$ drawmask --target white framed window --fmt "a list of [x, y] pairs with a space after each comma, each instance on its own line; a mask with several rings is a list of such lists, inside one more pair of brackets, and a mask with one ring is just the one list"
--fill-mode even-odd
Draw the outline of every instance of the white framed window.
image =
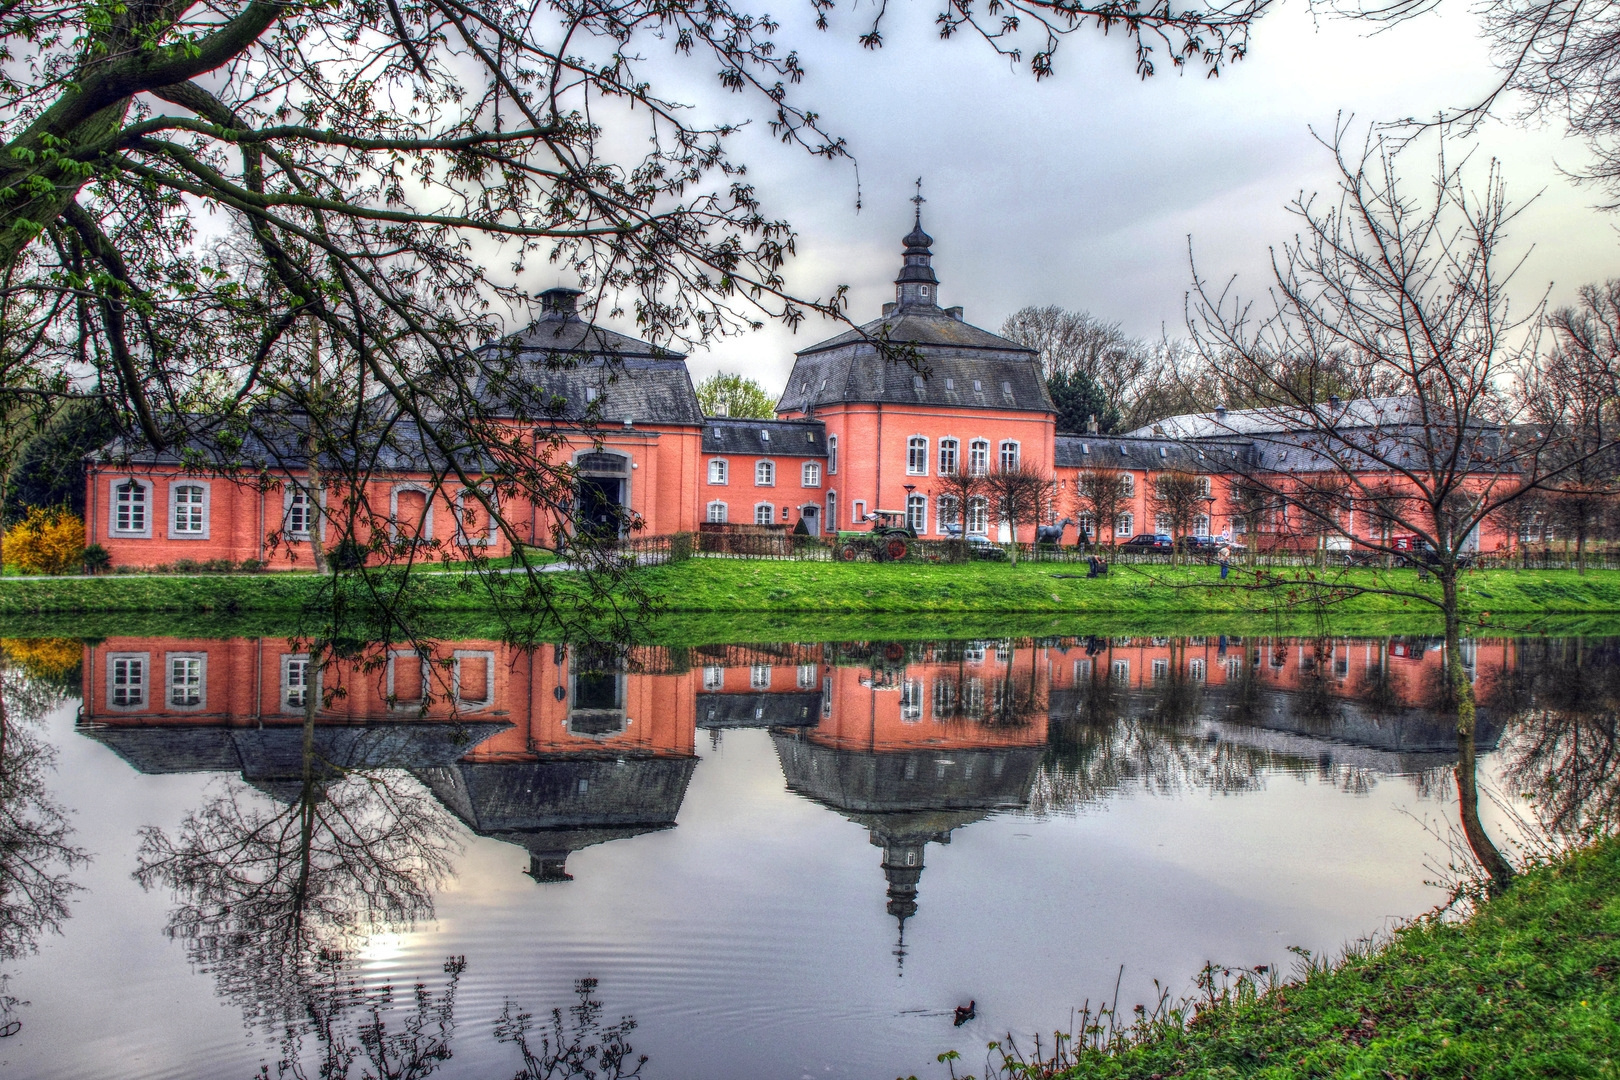
[[728, 463], [726, 459], [717, 458], [710, 460], [708, 468], [708, 483], [714, 485], [728, 485]]
[[772, 665], [751, 665], [750, 672], [750, 688], [756, 690], [766, 690], [770, 688], [772, 679]]
[[297, 485], [289, 485], [284, 492], [284, 532], [290, 538], [308, 540], [315, 518], [314, 507], [310, 491]]
[[905, 679], [901, 685], [900, 718], [903, 723], [917, 723], [922, 719], [925, 690], [922, 679]]
[[1193, 524], [1193, 534], [1196, 536], [1209, 536], [1211, 523], [1210, 518], [1206, 515], [1201, 514], [1194, 517]]
[[1163, 513], [1159, 513], [1155, 515], [1155, 533], [1167, 534], [1172, 531], [1172, 520], [1170, 515]]
[[727, 503], [719, 501], [713, 501], [707, 504], [706, 520], [711, 523], [727, 523]]
[[836, 475], [838, 471], [838, 438], [836, 435], [828, 436], [827, 442], [828, 456], [828, 471], [829, 475]]
[[988, 472], [988, 466], [989, 444], [987, 440], [978, 439], [970, 442], [969, 447], [968, 467], [970, 475], [981, 476]]
[[1197, 682], [1204, 682], [1206, 678], [1206, 661], [1202, 658], [1194, 658], [1188, 660], [1188, 675], [1191, 680]]
[[422, 486], [413, 484], [395, 485], [390, 494], [390, 523], [391, 539], [429, 541], [433, 538], [434, 513], [432, 492]]
[[755, 482], [757, 486], [775, 486], [775, 462], [768, 460], [756, 461], [755, 474]]
[[971, 535], [983, 536], [988, 534], [988, 500], [982, 496], [975, 496], [968, 499], [967, 512], [966, 532]]
[[455, 650], [452, 655], [452, 695], [458, 707], [464, 710], [475, 710], [490, 707], [494, 702], [496, 656], [493, 651]]
[[1134, 474], [1130, 472], [1123, 472], [1119, 474], [1122, 482], [1122, 492], [1125, 497], [1134, 497], [1135, 493], [1135, 483]]
[[920, 534], [926, 532], [927, 524], [927, 498], [923, 495], [914, 493], [907, 496], [906, 507], [906, 518], [908, 526]]
[[1240, 678], [1243, 670], [1243, 658], [1236, 656], [1229, 656], [1220, 661], [1225, 672], [1225, 678], [1229, 681]]
[[1134, 515], [1128, 512], [1120, 515], [1116, 520], [1115, 535], [1121, 537], [1129, 537], [1134, 535]]
[[1020, 460], [1020, 445], [1017, 441], [1005, 440], [1000, 443], [999, 452], [999, 466], [1002, 471], [1013, 471], [1018, 469]]
[[151, 537], [150, 509], [152, 486], [150, 482], [131, 477], [113, 482], [111, 489], [110, 535], [130, 537]]
[[311, 664], [308, 654], [289, 654], [281, 657], [280, 710], [289, 713], [301, 713], [305, 711], [311, 689]]
[[[497, 520], [474, 489], [464, 489], [458, 494], [456, 506], [457, 542], [465, 546], [487, 546], [495, 541], [497, 534]], [[494, 497], [485, 492], [486, 497], [493, 505]]]
[[1151, 679], [1156, 682], [1164, 681], [1168, 676], [1168, 660], [1160, 658], [1151, 660]]
[[1094, 666], [1094, 660], [1089, 658], [1074, 661], [1073, 668], [1073, 683], [1078, 684], [1090, 682], [1093, 678]]
[[948, 534], [961, 528], [961, 517], [959, 501], [955, 498], [950, 496], [941, 496], [937, 503], [938, 533]]
[[169, 708], [176, 710], [200, 710], [205, 706], [206, 654], [170, 654], [165, 657], [166, 679], [166, 700]]
[[816, 688], [818, 682], [819, 668], [814, 664], [802, 664], [797, 666], [796, 679], [797, 687], [802, 690], [812, 690]]
[[964, 681], [961, 706], [962, 713], [969, 716], [979, 716], [984, 712], [985, 702], [983, 679], [978, 676], [971, 676]]
[[906, 471], [907, 475], [928, 475], [928, 439], [922, 436], [913, 436], [908, 439], [907, 448]]
[[1246, 534], [1247, 528], [1247, 520], [1243, 517], [1239, 516], [1235, 516], [1230, 519], [1230, 529], [1233, 535], [1242, 535]]
[[114, 653], [107, 656], [107, 704], [110, 709], [120, 711], [130, 711], [144, 709], [148, 702], [149, 667], [150, 653]]
[[724, 688], [724, 667], [709, 664], [703, 668], [703, 690], [708, 691], [718, 691]]
[[812, 461], [803, 463], [801, 486], [809, 488], [819, 487], [821, 483], [821, 471], [822, 467], [820, 463]]
[[1211, 497], [1211, 479], [1207, 476], [1199, 476], [1197, 479], [1197, 489], [1201, 497]]
[[1117, 684], [1129, 684], [1131, 667], [1129, 659], [1116, 659], [1111, 662], [1110, 669], [1110, 679]]
[[774, 523], [775, 509], [774, 504], [762, 503], [756, 505], [754, 523], [760, 525], [769, 525]]
[[933, 716], [935, 720], [943, 720], [948, 719], [954, 715], [956, 707], [956, 688], [954, 683], [947, 679], [939, 679], [934, 682], [933, 697]]
[[170, 486], [169, 536], [174, 539], [208, 539], [210, 530], [209, 511], [210, 488], [206, 483], [188, 481]]
[[958, 466], [959, 441], [953, 438], [942, 438], [938, 445], [938, 474], [942, 476], [955, 475]]

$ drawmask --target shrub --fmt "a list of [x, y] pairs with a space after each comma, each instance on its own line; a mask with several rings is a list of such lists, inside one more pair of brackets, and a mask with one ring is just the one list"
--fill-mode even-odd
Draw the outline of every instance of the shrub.
[[173, 565], [174, 572], [187, 574], [196, 573], [203, 568], [201, 564], [195, 560], [189, 559], [178, 559]]
[[240, 566], [241, 571], [251, 573], [262, 572], [265, 566], [264, 562], [255, 558], [248, 558], [241, 561]]
[[0, 638], [0, 650], [8, 661], [15, 664], [33, 678], [77, 692], [79, 687], [83, 647], [79, 640], [67, 638]]
[[669, 561], [673, 563], [683, 562], [691, 558], [694, 545], [694, 538], [691, 532], [676, 532], [670, 538]]
[[85, 548], [82, 558], [84, 568], [87, 573], [96, 574], [105, 571], [111, 564], [111, 555], [105, 547], [98, 543], [94, 543]]
[[78, 516], [63, 508], [32, 507], [24, 519], [6, 531], [4, 539], [5, 557], [25, 572], [56, 575], [66, 573], [82, 564], [85, 547], [84, 523]]
[[230, 573], [237, 567], [233, 560], [221, 558], [207, 560], [201, 564], [201, 570], [212, 573]]

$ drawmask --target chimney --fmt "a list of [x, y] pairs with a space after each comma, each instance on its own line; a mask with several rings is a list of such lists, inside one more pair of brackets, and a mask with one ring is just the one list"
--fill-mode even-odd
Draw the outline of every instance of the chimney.
[[718, 417], [727, 417], [729, 414], [729, 408], [727, 403], [722, 401], [717, 404], [714, 415]]
[[1338, 407], [1340, 403], [1340, 398], [1335, 394], [1329, 396], [1329, 404], [1334, 407]]
[[1224, 421], [1227, 414], [1227, 410], [1225, 406], [1217, 406], [1214, 411], [1216, 419], [1219, 421]]
[[543, 319], [550, 318], [568, 320], [577, 318], [577, 298], [583, 294], [581, 290], [562, 287], [557, 287], [543, 291], [540, 295]]
[[954, 306], [945, 309], [945, 314], [957, 321], [964, 321], [964, 311], [962, 306]]
[[882, 307], [882, 317], [887, 317], [891, 315], [897, 307], [897, 303], [893, 302], [885, 302]]
[[1099, 424], [1097, 416], [1094, 412], [1088, 416], [1086, 431], [1092, 434], [1097, 434], [1099, 431]]

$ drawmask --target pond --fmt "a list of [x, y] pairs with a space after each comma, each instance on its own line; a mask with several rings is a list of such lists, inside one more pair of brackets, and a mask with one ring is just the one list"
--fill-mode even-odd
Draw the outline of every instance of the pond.
[[[3, 896], [4, 1062], [10, 1075], [47, 1077], [567, 1076], [570, 1049], [605, 1047], [608, 1076], [782, 1080], [945, 1075], [934, 1056], [954, 1048], [979, 1072], [987, 1039], [1070, 1028], [1075, 1007], [1186, 994], [1204, 964], [1292, 966], [1297, 948], [1324, 955], [1440, 904], [1454, 851], [1454, 727], [1445, 710], [1440, 643], [1427, 639], [1169, 637], [511, 648], [492, 641], [441, 641], [425, 651], [377, 648], [318, 671], [285, 638], [7, 639], [5, 828], [17, 839]], [[1568, 835], [1613, 811], [1620, 641], [1497, 639], [1465, 641], [1462, 657], [1478, 691], [1489, 828], [1509, 838], [1536, 821]], [[958, 1028], [955, 1009], [972, 1001], [976, 1015]]]

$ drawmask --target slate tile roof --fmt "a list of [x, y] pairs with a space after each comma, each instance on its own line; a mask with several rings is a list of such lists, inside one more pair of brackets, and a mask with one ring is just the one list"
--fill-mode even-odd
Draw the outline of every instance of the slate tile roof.
[[1231, 470], [1235, 461], [1243, 461], [1250, 449], [1238, 443], [1192, 444], [1163, 437], [1142, 438], [1130, 436], [1089, 434], [1085, 435], [1064, 435], [1055, 437], [1054, 464], [1058, 468], [1133, 470], [1170, 470], [1213, 473]]
[[824, 425], [818, 421], [794, 421], [717, 417], [709, 417], [704, 420], [702, 447], [705, 454], [734, 454], [746, 456], [824, 458], [828, 457]]

